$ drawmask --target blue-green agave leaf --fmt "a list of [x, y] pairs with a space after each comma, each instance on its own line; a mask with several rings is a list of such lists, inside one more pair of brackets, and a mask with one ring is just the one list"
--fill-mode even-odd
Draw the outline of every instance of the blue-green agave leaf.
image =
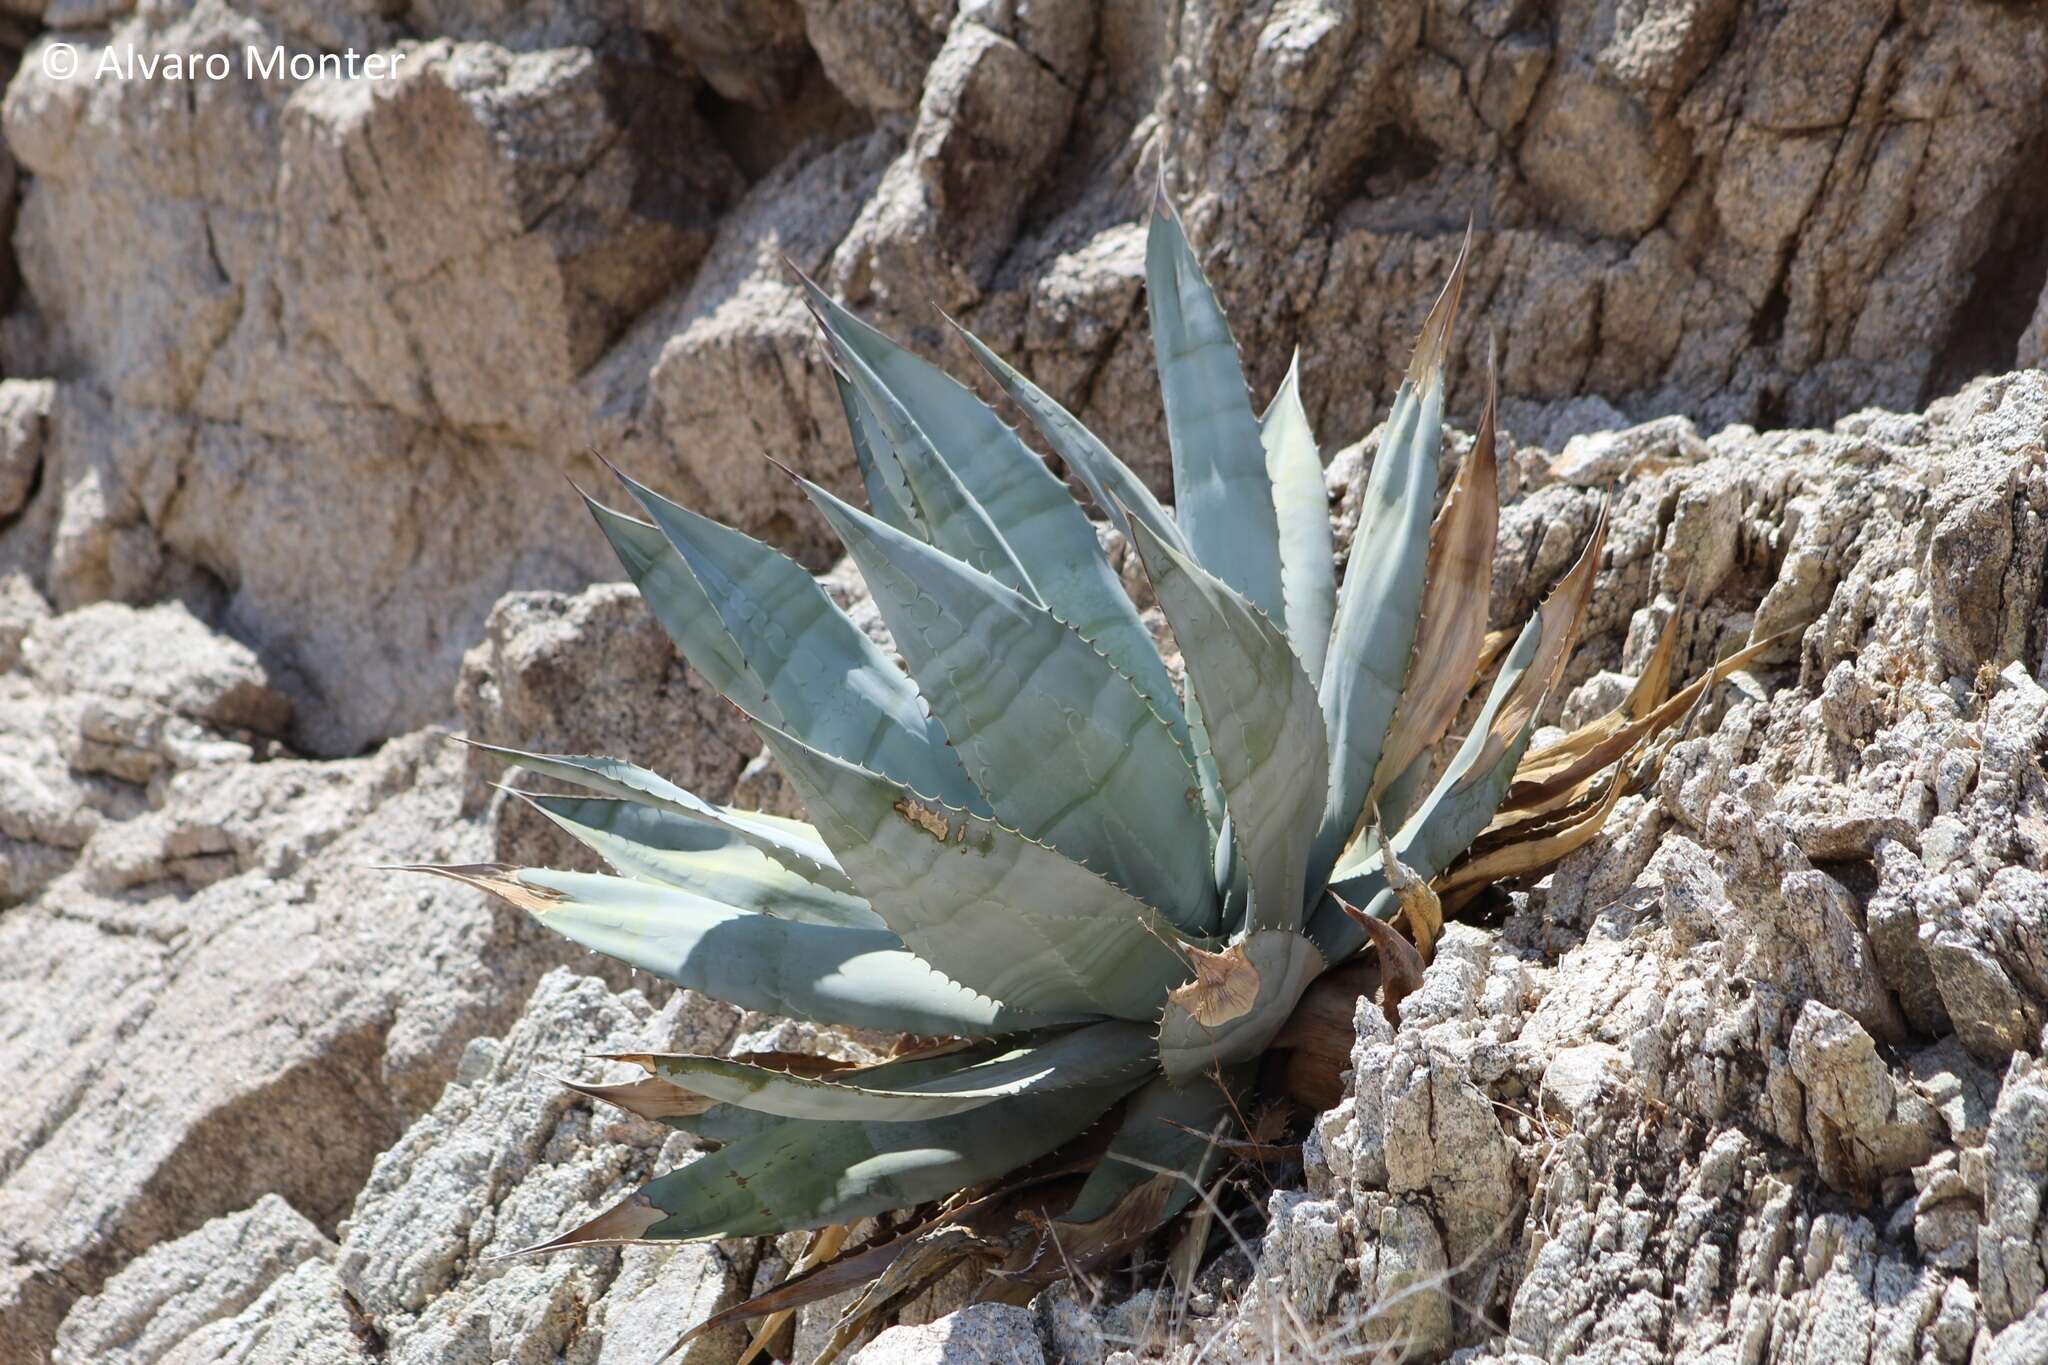
[[643, 1240], [691, 1240], [760, 1236], [837, 1223], [923, 1203], [1007, 1173], [1078, 1136], [1136, 1083], [1121, 1083], [1018, 1096], [951, 1116], [909, 1123], [785, 1121], [650, 1182], [616, 1207], [535, 1251]]
[[1166, 720], [1100, 652], [1050, 614], [982, 573], [865, 515], [814, 484], [803, 484], [853, 555], [903, 655], [959, 756], [1001, 823], [1048, 845], [1163, 912], [1181, 929], [1214, 923], [1215, 891], [1208, 864], [1208, 837], [1195, 770]]
[[1146, 1020], [1156, 1016], [1162, 996], [1189, 976], [1175, 930], [1157, 912], [1122, 889], [1047, 847], [989, 820], [921, 799], [901, 786], [810, 748], [766, 725], [758, 727], [825, 837], [890, 929], [911, 949], [953, 980], [1021, 1008]]
[[513, 791], [626, 876], [680, 889], [738, 908], [805, 922], [860, 928], [886, 927], [863, 899], [813, 883], [765, 855], [733, 831], [669, 810], [616, 798], [547, 795]]
[[1307, 852], [1328, 788], [1328, 759], [1316, 690], [1287, 639], [1271, 621], [1219, 579], [1137, 527], [1135, 537], [1163, 611], [1183, 650], [1191, 691], [1198, 698], [1230, 820], [1250, 884], [1250, 926], [1266, 929], [1299, 929], [1304, 908]]
[[1281, 385], [1259, 423], [1278, 527], [1287, 635], [1312, 681], [1321, 681], [1335, 612], [1334, 541], [1320, 453], [1299, 392], [1299, 354], [1297, 350]]
[[[1172, 682], [1136, 609], [1124, 591], [1084, 513], [1064, 485], [1001, 418], [968, 388], [853, 315], [807, 281], [812, 302], [838, 346], [858, 356], [928, 438], [932, 449], [958, 476], [1025, 570], [1041, 604], [1103, 652], [1118, 669], [1130, 677], [1185, 739], [1185, 730]], [[961, 558], [967, 557], [929, 537], [922, 537]]]
[[894, 453], [876, 451], [875, 419], [849, 376], [835, 364], [831, 370], [845, 416], [872, 514], [906, 534], [929, 541], [929, 536], [915, 512], [915, 503], [900, 464], [890, 456]]
[[1237, 350], [1220, 307], [1174, 213], [1162, 194], [1155, 202], [1147, 243], [1147, 290], [1156, 363], [1164, 398], [1174, 474], [1176, 515], [1193, 558], [1286, 629], [1288, 625], [1273, 490]]
[[1329, 796], [1310, 860], [1310, 886], [1319, 888], [1360, 821], [1400, 698], [1406, 686], [1422, 606], [1444, 402], [1443, 366], [1464, 275], [1463, 252], [1426, 322], [1410, 368], [1398, 392], [1370, 472], [1342, 590], [1320, 695], [1327, 721], [1331, 771]]
[[[563, 1083], [578, 1092], [647, 1119], [715, 1143], [729, 1143], [764, 1132], [785, 1121], [781, 1116], [753, 1111], [736, 1104], [718, 1102], [650, 1073], [622, 1083], [588, 1084], [566, 1079]], [[890, 1061], [832, 1071], [835, 1078], [873, 1089], [907, 1089], [1015, 1051], [1016, 1040], [989, 1040], [972, 1041], [936, 1054], [919, 1054]], [[741, 1055], [734, 1060], [759, 1065], [770, 1060], [757, 1053]], [[785, 1071], [789, 1070], [786, 1056], [772, 1059]], [[622, 1059], [640, 1064], [644, 1058], [630, 1055]]]
[[827, 338], [834, 343], [834, 358], [852, 380], [885, 443], [905, 475], [930, 544], [985, 573], [1035, 602], [1043, 602], [1030, 572], [991, 519], [988, 512], [935, 443], [935, 438], [887, 385], [883, 383], [860, 353], [838, 344], [828, 322]]
[[858, 1070], [807, 1076], [743, 1061], [694, 1055], [624, 1054], [611, 1059], [638, 1064], [658, 1078], [700, 1096], [781, 1117], [825, 1121], [910, 1122], [966, 1112], [1009, 1097], [1138, 1080], [1156, 1073], [1151, 1032], [1132, 1022], [1102, 1022], [1056, 1033], [1042, 1042], [1011, 1049], [990, 1059], [967, 1058], [962, 1065], [920, 1082], [897, 1085]]
[[781, 714], [717, 613], [694, 574], [659, 528], [627, 516], [583, 495], [588, 508], [655, 617], [693, 669], [742, 710], [781, 723]]
[[760, 717], [804, 738], [809, 744], [892, 777], [939, 799], [981, 808], [979, 794], [946, 744], [944, 729], [925, 711], [915, 688], [798, 563], [751, 538], [682, 507], [629, 479], [625, 482], [686, 563], [753, 672], [774, 702], [777, 715]]
[[1164, 1170], [1180, 1176], [1158, 1217], [1161, 1225], [1179, 1213], [1206, 1187], [1221, 1161], [1222, 1151], [1215, 1139], [1231, 1137], [1238, 1131], [1251, 1068], [1232, 1067], [1225, 1085], [1206, 1073], [1179, 1084], [1160, 1076], [1130, 1097], [1114, 1138], [1061, 1220], [1070, 1223], [1089, 1223], [1108, 1215], [1126, 1196]]
[[886, 931], [808, 924], [735, 909], [683, 891], [620, 877], [499, 865], [419, 868], [490, 892], [533, 915], [542, 925], [590, 949], [734, 1005], [791, 1018], [911, 1034], [977, 1036], [1078, 1021], [1078, 1016], [1014, 1009], [948, 980]]
[[595, 755], [541, 755], [470, 740], [469, 746], [500, 756], [510, 765], [612, 797], [643, 803], [728, 830], [785, 867], [817, 885], [857, 897], [859, 891], [838, 866], [830, 851], [810, 825], [762, 813], [711, 804], [648, 770], [617, 759]]
[[1074, 416], [963, 327], [959, 333], [988, 373], [1023, 411], [1058, 456], [1081, 478], [1096, 502], [1128, 540], [1130, 519], [1142, 521], [1160, 538], [1186, 554], [1187, 545], [1178, 526], [1143, 481]]

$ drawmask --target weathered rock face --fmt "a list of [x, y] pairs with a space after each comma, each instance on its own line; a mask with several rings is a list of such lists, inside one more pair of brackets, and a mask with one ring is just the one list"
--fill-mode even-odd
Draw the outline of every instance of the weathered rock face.
[[[1673, 753], [1652, 792], [1624, 800], [1602, 836], [1511, 907], [1499, 931], [1452, 925], [1396, 1030], [1362, 1004], [1350, 1096], [1319, 1121], [1307, 1157], [1309, 1192], [1274, 1195], [1256, 1285], [1219, 1342], [1247, 1360], [1300, 1340], [1299, 1324], [1344, 1324], [1350, 1344], [1408, 1341], [1426, 1357], [1469, 1344], [1476, 1360], [1742, 1358], [1773, 1360], [2030, 1358], [2048, 1248], [2038, 1212], [2048, 1151], [2040, 1077], [2048, 851], [2048, 695], [2033, 675], [2044, 640], [2042, 544], [2048, 535], [2048, 380], [2037, 374], [1986, 382], [1914, 419], [1859, 415], [1830, 435], [1721, 433], [1693, 463], [1634, 479], [1616, 500], [1612, 551], [1595, 598], [1609, 616], [1573, 667], [1582, 678], [1616, 645], [1624, 672], [1640, 666], [1662, 609], [1627, 604], [1693, 584], [1701, 660], [1735, 634], [1810, 621], [1772, 687], [1736, 688]], [[1553, 483], [1507, 513], [1506, 543], [1563, 515], [1591, 495]], [[1595, 672], [1580, 698], [1611, 690]]]
[[[580, 953], [456, 885], [372, 870], [379, 863], [487, 861], [522, 836], [483, 811], [465, 751], [430, 733], [394, 741], [369, 758], [313, 763], [282, 750], [292, 705], [251, 650], [202, 626], [183, 605], [96, 604], [59, 614], [17, 578], [0, 593], [11, 663], [0, 679], [0, 927], [0, 1062], [28, 1083], [9, 1088], [0, 1115], [0, 1359], [41, 1360], [68, 1314], [67, 1359], [202, 1360], [254, 1340], [261, 1360], [345, 1359], [364, 1310], [335, 1277], [331, 1237], [378, 1176], [372, 1167], [461, 1070], [464, 1043], [512, 1023], [545, 970]], [[514, 596], [494, 620], [491, 684], [466, 691], [464, 709], [477, 734], [526, 741], [564, 734], [618, 702], [626, 670], [648, 664], [635, 705], [613, 714], [651, 730], [696, 688], [665, 651], [635, 650], [618, 589], [600, 588], [574, 600]], [[715, 719], [677, 729], [662, 759], [721, 796], [744, 760]], [[552, 1014], [529, 1029], [551, 1065], [594, 1047]], [[559, 675], [562, 621], [580, 630], [579, 655], [611, 660], [574, 677]], [[513, 1120], [492, 1109], [466, 1132], [495, 1147]], [[639, 1020], [594, 978], [586, 981], [619, 1020]], [[534, 1122], [537, 1151], [560, 1103]], [[507, 1084], [528, 1096], [527, 1058]]]
[[[1297, 341], [1326, 449], [1367, 433], [1469, 218], [1476, 227], [1452, 410], [1474, 412], [1488, 332], [1498, 336], [1509, 433], [1495, 623], [1525, 613], [1619, 485], [1608, 560], [1557, 721], [1610, 705], [1683, 596], [1682, 669], [1780, 628], [1798, 641], [1729, 688], [1599, 840], [1481, 929], [1451, 931], [1396, 1033], [1365, 1010], [1349, 1097], [1317, 1126], [1302, 1187], [1276, 1193], [1254, 1258], [1205, 1279], [1186, 1313], [1157, 1293], [1091, 1314], [1072, 1296], [893, 1329], [863, 1360], [1241, 1358], [1387, 1342], [1484, 1359], [2038, 1360], [2048, 1354], [2048, 788], [2047, 385], [2039, 373], [1961, 382], [2048, 361], [2048, 12], [1995, 0], [1593, 3], [936, 0], [360, 5], [21, 2], [1, 21], [0, 500], [0, 1066], [19, 1081], [0, 1102], [0, 1360], [658, 1360], [685, 1323], [786, 1268], [791, 1247], [639, 1251], [493, 1264], [690, 1152], [554, 1087], [584, 1053], [627, 1045], [725, 1048], [769, 1028], [573, 953], [464, 889], [366, 871], [369, 863], [582, 858], [488, 781], [494, 765], [423, 730], [441, 721], [489, 743], [630, 753], [705, 795], [790, 808], [741, 721], [677, 661], [617, 575], [560, 476], [602, 477], [587, 448], [824, 569], [827, 537], [762, 454], [851, 490], [839, 405], [784, 258], [964, 373], [934, 301], [1012, 357], [1166, 487], [1142, 296], [1144, 210], [1160, 178], [1183, 205], [1264, 396]], [[204, 81], [134, 74], [136, 59], [269, 50], [383, 52], [386, 77]], [[1355, 525], [1370, 435], [1329, 468], [1340, 533]], [[61, 39], [84, 70], [60, 80], [38, 58]], [[685, 1357], [714, 1365], [738, 1353], [730, 1332]]]
[[[1576, 481], [1601, 460], [1627, 462], [1593, 614], [1557, 714], [1606, 705], [1689, 584], [1683, 665], [1695, 669], [1750, 632], [1792, 627], [1799, 643], [1725, 690], [1647, 793], [1624, 801], [1602, 836], [1487, 929], [1452, 926], [1396, 1031], [1365, 1005], [1349, 1094], [1310, 1137], [1306, 1187], [1274, 1194], [1255, 1262], [1203, 1283], [1188, 1313], [1147, 1297], [1095, 1316], [1056, 1296], [1029, 1312], [976, 1310], [878, 1336], [862, 1359], [1091, 1359], [1111, 1350], [1259, 1361], [1295, 1349], [1406, 1341], [1425, 1357], [1472, 1345], [1483, 1359], [1606, 1358], [1661, 1341], [1649, 1355], [1704, 1359], [1744, 1344], [1770, 1360], [2031, 1358], [2048, 1289], [2048, 1083], [2043, 1076], [2048, 697], [2021, 660], [2040, 656], [2048, 516], [2048, 378], [1986, 380], [1917, 418], [1863, 413], [1831, 432], [1636, 430], [1510, 455], [1495, 614], [1520, 614], [1590, 523], [1599, 494]], [[373, 1358], [654, 1359], [685, 1323], [785, 1266], [787, 1253], [699, 1249], [492, 1263], [691, 1155], [688, 1145], [575, 1099], [551, 1081], [586, 1053], [638, 1046], [724, 1050], [767, 1024], [683, 994], [658, 1009], [611, 981], [555, 974], [524, 999], [553, 950], [459, 891], [363, 882], [371, 858], [554, 857], [539, 831], [484, 803], [473, 758], [424, 737], [337, 764], [269, 756], [284, 718], [259, 661], [175, 607], [50, 610], [17, 588], [21, 641], [8, 695], [58, 747], [21, 763], [76, 785], [24, 803], [15, 820], [46, 881], [0, 921], [25, 1018], [16, 1067], [61, 1083], [19, 1099], [0, 1197], [8, 1211], [11, 1351], [142, 1360]], [[471, 732], [513, 743], [614, 742], [723, 793], [746, 750], [621, 590], [506, 598], [468, 664], [460, 700]], [[62, 726], [138, 697], [161, 715], [98, 770]], [[173, 668], [124, 675], [108, 642], [147, 635]], [[63, 1004], [113, 983], [122, 1013], [83, 1015]], [[1331, 472], [1339, 518], [1372, 443]], [[692, 1347], [700, 1363], [731, 1359], [730, 1334]], [[177, 1058], [170, 1079], [134, 1055]], [[34, 818], [79, 808], [75, 829]]]
[[[1310, 403], [1324, 431], [1347, 440], [1369, 427], [1468, 217], [1477, 224], [1469, 299], [1492, 320], [1510, 412], [1525, 435], [1546, 441], [1674, 411], [1721, 422], [1825, 422], [1871, 402], [1908, 410], [1970, 375], [2040, 361], [2048, 206], [2032, 169], [2048, 143], [2048, 16], [1993, 0], [1753, 6], [1730, 0], [1544, 5], [1443, 0], [1061, 4], [994, 2], [486, 5], [321, 8], [205, 0], [204, 4], [47, 6], [83, 73], [57, 80], [30, 44], [0, 119], [23, 185], [14, 248], [22, 287], [0, 334], [8, 380], [0, 409], [1, 570], [23, 569], [58, 606], [182, 594], [279, 671], [301, 749], [342, 755], [442, 716], [462, 651], [507, 589], [572, 589], [605, 573], [604, 552], [557, 476], [594, 476], [593, 445], [717, 515], [826, 561], [822, 525], [756, 463], [766, 453], [848, 486], [838, 408], [784, 257], [928, 347], [947, 343], [937, 303], [1014, 357], [1157, 480], [1165, 472], [1140, 304], [1143, 208], [1157, 178], [1182, 199], [1264, 391], [1301, 341]], [[382, 76], [242, 79], [248, 46], [380, 52]], [[139, 76], [141, 61], [227, 57], [231, 81]], [[1472, 412], [1486, 328], [1471, 329], [1453, 409]]]

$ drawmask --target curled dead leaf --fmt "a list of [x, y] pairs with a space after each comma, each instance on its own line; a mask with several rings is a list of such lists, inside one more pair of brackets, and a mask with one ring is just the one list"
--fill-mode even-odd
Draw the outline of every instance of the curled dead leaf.
[[1382, 827], [1375, 825], [1374, 831], [1378, 841], [1389, 886], [1394, 892], [1412, 936], [1419, 959], [1425, 963], [1432, 957], [1434, 943], [1441, 933], [1444, 918], [1442, 906], [1430, 883], [1401, 861], [1394, 852]]
[[1423, 984], [1424, 962], [1414, 946], [1389, 925], [1365, 913], [1338, 897], [1339, 907], [1365, 929], [1377, 952], [1381, 967], [1381, 1006], [1390, 1024], [1399, 1025], [1399, 1002]]
[[1170, 992], [1169, 999], [1203, 1027], [1219, 1027], [1247, 1014], [1256, 1002], [1261, 978], [1240, 943], [1218, 954], [1191, 947], [1187, 951], [1196, 979]]

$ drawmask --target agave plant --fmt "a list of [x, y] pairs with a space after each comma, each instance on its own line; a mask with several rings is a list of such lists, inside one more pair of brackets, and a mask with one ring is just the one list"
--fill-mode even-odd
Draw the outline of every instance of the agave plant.
[[826, 1258], [794, 1287], [740, 1309], [758, 1314], [880, 1274], [892, 1294], [925, 1281], [957, 1253], [1009, 1260], [997, 1288], [1043, 1282], [1046, 1259], [995, 1240], [982, 1215], [1069, 1193], [1045, 1232], [1062, 1238], [1060, 1267], [1131, 1242], [1184, 1209], [1242, 1126], [1258, 1068], [1315, 982], [1377, 942], [1382, 956], [1427, 953], [1445, 896], [1545, 866], [1597, 829], [1647, 743], [1711, 681], [1667, 699], [1670, 644], [1625, 706], [1541, 754], [1525, 756], [1540, 705], [1558, 681], [1592, 587], [1601, 531], [1518, 633], [1488, 636], [1486, 608], [1498, 514], [1491, 398], [1470, 452], [1437, 510], [1446, 360], [1463, 277], [1463, 253], [1430, 313], [1382, 434], [1340, 592], [1321, 461], [1292, 369], [1263, 417], [1252, 409], [1232, 336], [1176, 216], [1161, 202], [1150, 219], [1146, 281], [1176, 492], [1172, 511], [1071, 414], [969, 334], [964, 342], [1140, 558], [1186, 669], [1182, 689], [1070, 488], [972, 391], [855, 318], [808, 281], [866, 489], [868, 511], [798, 479], [858, 566], [902, 658], [899, 668], [791, 558], [626, 480], [645, 520], [590, 503], [603, 532], [689, 664], [749, 717], [808, 812], [809, 822], [713, 804], [619, 759], [501, 752], [510, 763], [592, 794], [528, 798], [619, 875], [496, 866], [432, 869], [496, 892], [578, 943], [746, 1009], [903, 1036], [897, 1056], [860, 1067], [787, 1056], [632, 1055], [642, 1078], [585, 1092], [716, 1146], [547, 1247], [837, 1228], [886, 1210], [927, 1209], [912, 1232]]

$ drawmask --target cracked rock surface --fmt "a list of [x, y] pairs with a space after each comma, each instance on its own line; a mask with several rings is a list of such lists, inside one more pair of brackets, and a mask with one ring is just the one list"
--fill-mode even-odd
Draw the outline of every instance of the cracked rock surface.
[[[2048, 191], [2048, 10], [1994, 0], [1560, 1], [979, 0], [310, 4], [300, 0], [12, 0], [0, 24], [0, 1067], [0, 1361], [656, 1361], [688, 1322], [787, 1268], [790, 1243], [499, 1260], [691, 1153], [554, 1085], [621, 1045], [857, 1050], [865, 1043], [741, 1016], [581, 954], [465, 889], [368, 869], [409, 861], [575, 863], [583, 857], [442, 736], [628, 754], [707, 797], [794, 809], [741, 719], [673, 656], [561, 478], [604, 487], [592, 447], [687, 503], [791, 550], [876, 629], [823, 529], [761, 455], [856, 493], [837, 397], [785, 260], [965, 376], [936, 303], [1018, 363], [1167, 491], [1143, 296], [1144, 212], [1164, 179], [1223, 298], [1261, 400], [1298, 344], [1342, 547], [1420, 316], [1473, 221], [1473, 257], [1449, 409], [1470, 426], [1490, 338], [1500, 343], [1504, 505], [1492, 621], [1519, 621], [1571, 558], [1612, 490], [1610, 541], [1584, 637], [1546, 723], [1571, 724], [1614, 704], [1681, 603], [1680, 672], [1781, 629], [1793, 642], [1723, 688], [1659, 775], [1554, 875], [1447, 933], [1397, 1031], [1365, 1008], [1350, 1086], [1231, 1264], [1118, 1304], [1064, 1291], [997, 1313], [943, 1291], [862, 1348], [863, 1361], [1307, 1358], [1337, 1348], [1496, 1360], [2032, 1362], [2048, 1357], [2048, 657]], [[38, 58], [55, 41], [100, 56], [371, 50], [400, 61], [393, 79], [55, 80]], [[685, 1358], [723, 1365], [742, 1345], [726, 1332]], [[800, 1351], [830, 1332], [817, 1310], [796, 1323]]]
[[[1178, 197], [1264, 394], [1302, 345], [1304, 390], [1321, 430], [1361, 434], [1385, 408], [1423, 310], [1473, 220], [1468, 307], [1490, 324], [1463, 332], [1451, 410], [1475, 416], [1488, 330], [1498, 337], [1509, 424], [1540, 445], [1679, 413], [1700, 424], [1825, 425], [1868, 404], [1911, 411], [1970, 376], [2040, 364], [2048, 325], [2048, 193], [2035, 170], [2048, 143], [2048, 15], [1998, 0], [1668, 0], [1540, 5], [1501, 0], [862, 1], [653, 5], [620, 0], [319, 6], [293, 0], [18, 4], [32, 21], [0, 34], [5, 179], [21, 196], [0, 298], [0, 571], [22, 569], [57, 607], [183, 594], [277, 667], [301, 750], [342, 757], [441, 717], [464, 650], [508, 589], [574, 589], [610, 571], [602, 542], [562, 493], [561, 474], [598, 480], [592, 447], [724, 520], [789, 544], [824, 568], [829, 538], [762, 454], [852, 491], [836, 398], [785, 258], [888, 327], [965, 364], [934, 304], [985, 336], [1163, 486], [1166, 468], [1142, 313], [1142, 214], [1159, 180]], [[62, 40], [83, 67], [285, 48], [381, 53], [391, 79], [55, 80], [39, 56]]]

